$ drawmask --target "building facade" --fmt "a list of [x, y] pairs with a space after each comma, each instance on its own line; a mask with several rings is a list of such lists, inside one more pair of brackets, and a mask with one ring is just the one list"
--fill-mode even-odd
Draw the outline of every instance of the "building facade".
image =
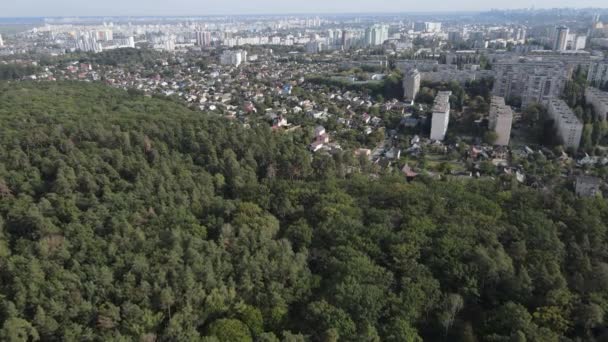
[[434, 103], [432, 110], [432, 118], [430, 139], [439, 141], [443, 141], [445, 137], [449, 123], [450, 113], [450, 106], [449, 99], [451, 95], [451, 91], [440, 91], [435, 98]]
[[501, 97], [493, 96], [491, 103], [489, 119], [489, 128], [497, 134], [497, 138], [494, 145], [506, 146], [509, 145], [511, 131], [513, 118], [513, 113], [511, 107], [505, 104], [505, 100]]
[[593, 87], [587, 87], [585, 90], [585, 98], [587, 103], [592, 105], [593, 108], [598, 119], [604, 121], [608, 116], [608, 92], [605, 92]]
[[403, 82], [404, 92], [404, 98], [406, 102], [411, 102], [415, 101], [415, 100], [420, 88], [420, 74], [417, 69], [411, 69], [405, 73]]
[[567, 44], [569, 32], [568, 28], [564, 26], [558, 26], [555, 31], [555, 34], [553, 46], [553, 50], [558, 51], [563, 51], [567, 49]]
[[599, 87], [605, 85], [608, 81], [608, 62], [599, 62], [597, 63], [591, 63], [588, 73], [588, 77], [587, 79], [590, 84], [594, 86]]
[[493, 95], [502, 97], [506, 99], [515, 98], [520, 98], [523, 108], [533, 103], [547, 103], [548, 100], [554, 97], [559, 97], [572, 72], [570, 68], [563, 63], [553, 61], [548, 62], [524, 61], [508, 62], [498, 62], [494, 64], [493, 69], [495, 73], [495, 79], [493, 91]]
[[557, 98], [553, 98], [548, 101], [547, 109], [550, 118], [554, 120], [555, 129], [564, 146], [570, 148], [578, 149], [581, 139], [583, 127], [583, 124], [563, 100]]
[[220, 63], [223, 65], [230, 65], [238, 67], [242, 63], [246, 62], [247, 58], [247, 52], [243, 50], [225, 50], [220, 57]]

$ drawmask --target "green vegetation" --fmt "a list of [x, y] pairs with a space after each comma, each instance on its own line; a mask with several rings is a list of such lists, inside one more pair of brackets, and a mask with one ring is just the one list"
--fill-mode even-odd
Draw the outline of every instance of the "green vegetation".
[[20, 79], [26, 76], [33, 75], [40, 70], [38, 67], [31, 65], [9, 64], [0, 64], [0, 80], [15, 80]]
[[585, 89], [587, 86], [587, 78], [586, 69], [579, 67], [574, 71], [573, 80], [567, 82], [563, 94], [564, 99], [584, 125], [581, 143], [581, 148], [588, 153], [594, 153], [595, 146], [608, 144], [608, 122], [600, 118], [594, 110], [593, 106], [587, 103], [585, 99]]
[[[307, 81], [311, 83], [316, 84], [333, 87], [338, 89], [360, 91], [375, 98], [380, 97], [383, 99], [398, 99], [403, 97], [402, 75], [398, 72], [391, 72], [384, 80], [380, 81], [351, 82], [337, 78], [330, 78], [318, 75], [314, 75], [307, 77]], [[361, 76], [362, 72], [353, 72], [353, 75]]]
[[20, 82], [0, 85], [0, 341], [93, 341], [423, 341], [599, 341], [607, 338], [608, 282], [608, 204], [603, 199], [578, 199], [563, 185], [550, 195], [521, 186], [510, 178], [487, 181], [437, 182], [423, 178], [408, 184], [400, 173], [370, 177], [366, 173], [348, 175], [344, 170], [356, 163], [349, 154], [323, 155], [305, 151], [311, 135], [305, 131], [275, 134], [265, 125], [247, 127], [162, 99], [148, 98], [95, 84]]

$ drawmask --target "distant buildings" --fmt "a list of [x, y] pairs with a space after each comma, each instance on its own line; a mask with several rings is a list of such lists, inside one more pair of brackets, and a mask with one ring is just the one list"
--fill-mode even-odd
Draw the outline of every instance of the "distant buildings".
[[309, 42], [305, 45], [306, 52], [310, 54], [316, 54], [322, 51], [323, 51], [323, 45], [321, 41], [314, 40]]
[[240, 64], [247, 61], [247, 52], [243, 50], [225, 50], [220, 57], [220, 63], [223, 65], [230, 65], [238, 67]]
[[452, 31], [448, 32], [448, 40], [449, 42], [454, 44], [459, 42], [463, 40], [463, 37], [461, 32], [459, 31]]
[[110, 50], [120, 48], [135, 48], [135, 42], [134, 37], [127, 37], [129, 38], [125, 38], [113, 39], [112, 41], [104, 42], [102, 45], [103, 50]]
[[599, 87], [602, 86], [608, 82], [608, 62], [601, 63], [591, 63], [588, 73], [588, 77], [587, 79], [591, 85]]
[[532, 103], [546, 103], [549, 99], [560, 96], [564, 86], [571, 74], [571, 69], [564, 63], [553, 61], [508, 61], [506, 62], [498, 62], [493, 65], [493, 71], [495, 71], [495, 79], [493, 91], [493, 95], [503, 97], [507, 99], [520, 98], [523, 106], [525, 107]]
[[365, 30], [365, 40], [366, 46], [375, 46], [382, 45], [389, 37], [389, 27], [386, 25], [374, 25]]
[[513, 117], [513, 113], [511, 107], [506, 105], [503, 97], [492, 96], [489, 119], [489, 128], [495, 132], [498, 136], [495, 145], [505, 146], [509, 145]]
[[4, 45], [3, 38], [2, 40], [2, 36], [0, 33], [0, 47], [3, 47]]
[[582, 123], [563, 100], [557, 98], [553, 98], [548, 101], [548, 113], [550, 118], [554, 120], [554, 124], [558, 135], [565, 146], [571, 148], [578, 149], [582, 135], [583, 125]]
[[558, 51], [562, 51], [566, 50], [569, 32], [568, 28], [564, 26], [558, 26], [555, 31], [555, 34], [553, 46], [553, 50]]
[[405, 72], [403, 81], [404, 93], [404, 97], [405, 101], [410, 102], [414, 101], [419, 91], [420, 87], [420, 72], [416, 69], [411, 69]]
[[196, 34], [196, 45], [203, 47], [206, 47], [211, 46], [211, 32], [205, 31], [197, 31]]
[[95, 34], [91, 34], [90, 32], [82, 33], [75, 43], [75, 49], [86, 52], [102, 52], [103, 50], [101, 43], [98, 42]]
[[417, 22], [415, 23], [414, 24], [414, 31], [417, 32], [422, 32], [429, 33], [440, 32], [441, 30], [441, 25], [443, 25], [439, 22]]
[[587, 87], [585, 90], [585, 98], [587, 103], [591, 104], [599, 120], [606, 120], [608, 113], [608, 92], [605, 92], [593, 87]]
[[449, 123], [450, 107], [449, 99], [451, 95], [451, 91], [440, 91], [436, 96], [432, 110], [432, 117], [431, 132], [430, 137], [432, 140], [443, 141], [445, 137]]

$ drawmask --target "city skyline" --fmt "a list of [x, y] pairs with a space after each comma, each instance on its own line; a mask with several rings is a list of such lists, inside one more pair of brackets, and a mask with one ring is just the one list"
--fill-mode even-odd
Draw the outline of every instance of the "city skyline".
[[159, 16], [224, 15], [297, 14], [375, 13], [437, 12], [454, 12], [483, 11], [492, 9], [545, 8], [583, 8], [587, 7], [606, 8], [607, 4], [602, 0], [586, 0], [574, 2], [566, 0], [557, 1], [545, 0], [536, 1], [531, 3], [524, 0], [517, 0], [511, 1], [507, 4], [495, 0], [485, 1], [477, 1], [456, 5], [452, 2], [444, 0], [433, 2], [433, 4], [408, 1], [404, 3], [397, 4], [390, 0], [380, 0], [372, 2], [359, 2], [355, 3], [344, 0], [338, 0], [330, 2], [315, 0], [298, 3], [270, 0], [253, 1], [237, 0], [229, 0], [220, 2], [185, 0], [176, 0], [169, 2], [162, 0], [152, 0], [147, 2], [110, 0], [102, 2], [63, 0], [50, 2], [39, 0], [31, 0], [8, 4], [0, 17], [51, 17], [74, 16]]

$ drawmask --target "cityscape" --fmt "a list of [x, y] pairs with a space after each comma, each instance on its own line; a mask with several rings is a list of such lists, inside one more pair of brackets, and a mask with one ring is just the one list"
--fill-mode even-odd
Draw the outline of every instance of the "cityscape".
[[592, 7], [499, 9], [441, 11], [378, 13], [337, 13], [243, 14], [143, 16], [83, 16], [0, 17], [0, 340], [5, 341], [507, 341], [608, 341], [608, 43], [608, 8]]

